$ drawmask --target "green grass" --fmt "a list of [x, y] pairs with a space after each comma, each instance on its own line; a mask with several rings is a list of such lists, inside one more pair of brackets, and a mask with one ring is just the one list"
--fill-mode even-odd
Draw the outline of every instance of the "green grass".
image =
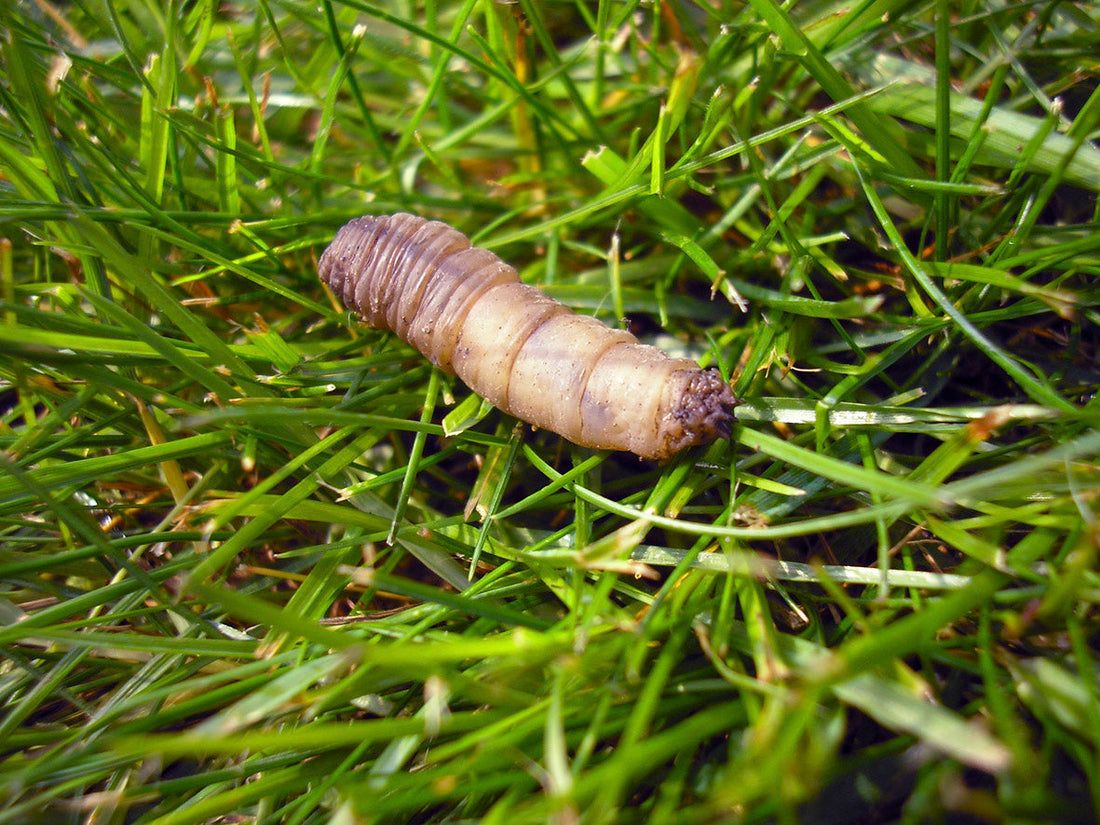
[[[1100, 814], [1100, 529], [1100, 6], [1095, 3], [691, 2], [226, 2], [8, 3], [0, 19], [0, 822], [208, 823], [439, 822], [1090, 822]], [[659, 464], [573, 446], [495, 412], [392, 336], [357, 325], [316, 279], [316, 257], [349, 217], [401, 210], [449, 220], [564, 302], [722, 370], [743, 400], [733, 438]]]

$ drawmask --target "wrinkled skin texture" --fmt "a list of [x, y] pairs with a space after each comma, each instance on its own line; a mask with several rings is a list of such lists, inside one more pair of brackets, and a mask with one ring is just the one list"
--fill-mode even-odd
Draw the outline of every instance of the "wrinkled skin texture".
[[703, 370], [692, 360], [673, 358], [624, 331], [613, 329], [589, 316], [578, 315], [535, 288], [521, 283], [515, 269], [487, 250], [471, 246], [465, 235], [443, 223], [401, 213], [388, 216], [365, 216], [344, 225], [319, 261], [319, 274], [346, 306], [358, 310], [369, 325], [393, 331], [443, 370], [456, 375], [474, 391], [500, 409], [531, 424], [552, 431], [583, 447], [630, 451], [644, 458], [663, 459], [686, 447], [729, 436], [735, 397], [716, 370]]

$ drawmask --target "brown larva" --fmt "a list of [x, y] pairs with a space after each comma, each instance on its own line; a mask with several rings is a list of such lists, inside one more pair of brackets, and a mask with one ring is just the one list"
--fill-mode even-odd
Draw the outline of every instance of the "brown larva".
[[465, 235], [443, 223], [403, 213], [386, 216], [364, 216], [342, 227], [319, 261], [319, 275], [347, 305], [360, 311], [369, 325], [391, 330], [442, 369], [461, 378], [473, 391], [509, 414], [586, 447], [630, 451], [645, 458], [665, 458], [685, 447], [729, 436], [735, 397], [716, 369], [704, 370], [691, 360], [673, 357], [589, 316], [578, 315], [534, 287], [521, 283], [516, 270], [490, 251], [472, 246]]

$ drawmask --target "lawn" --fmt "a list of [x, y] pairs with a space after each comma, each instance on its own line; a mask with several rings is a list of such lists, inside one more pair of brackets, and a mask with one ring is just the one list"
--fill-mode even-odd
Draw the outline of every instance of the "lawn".
[[[153, 823], [1088, 823], [1100, 813], [1100, 4], [673, 0], [623, 2], [272, 0], [0, 2], [0, 822]], [[409, 212], [450, 223], [567, 306], [720, 373], [740, 400], [730, 436], [659, 461], [578, 446], [496, 410], [391, 333], [366, 327], [318, 278], [317, 261], [339, 227], [357, 215]]]

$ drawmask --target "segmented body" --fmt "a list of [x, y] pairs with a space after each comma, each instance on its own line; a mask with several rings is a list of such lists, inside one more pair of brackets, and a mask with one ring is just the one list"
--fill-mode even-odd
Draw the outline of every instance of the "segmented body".
[[393, 331], [443, 370], [457, 375], [475, 392], [505, 412], [587, 447], [630, 451], [646, 458], [664, 458], [690, 445], [705, 443], [729, 434], [735, 398], [717, 370], [702, 370], [694, 361], [673, 357], [589, 316], [579, 315], [534, 287], [521, 283], [515, 269], [488, 250], [472, 246], [466, 236], [444, 223], [401, 213], [387, 216], [364, 216], [343, 226], [319, 261], [319, 275], [347, 306], [358, 310], [369, 325]]

